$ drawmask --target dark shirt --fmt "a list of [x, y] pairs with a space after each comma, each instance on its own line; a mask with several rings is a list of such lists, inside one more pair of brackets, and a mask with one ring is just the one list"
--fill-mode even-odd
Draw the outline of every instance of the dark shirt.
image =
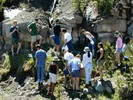
[[[100, 48], [97, 52], [97, 60], [98, 60], [101, 54], [100, 52]], [[103, 56], [100, 60], [103, 60], [104, 58], [104, 53]], [[104, 52], [104, 51], [103, 50], [103, 52]]]
[[55, 74], [57, 74], [57, 65], [55, 63], [51, 63], [50, 65], [49, 72]]
[[55, 24], [57, 25], [54, 25], [54, 35], [60, 36], [61, 28], [59, 24]]
[[20, 30], [19, 26], [11, 26], [10, 28], [10, 32], [13, 32], [12, 34], [12, 38], [18, 39], [19, 37], [19, 33], [16, 31], [14, 32], [13, 33], [14, 29], [17, 29], [19, 32]]

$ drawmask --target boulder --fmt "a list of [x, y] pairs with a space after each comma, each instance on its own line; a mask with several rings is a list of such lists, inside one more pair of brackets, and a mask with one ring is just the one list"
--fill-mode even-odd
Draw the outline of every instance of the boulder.
[[[113, 33], [98, 33], [98, 40], [102, 42], [104, 45], [108, 40], [108, 42], [113, 43], [115, 42], [115, 38]], [[113, 38], [110, 38], [111, 37]]]
[[125, 32], [126, 30], [126, 20], [122, 20], [118, 19], [120, 20], [113, 18], [108, 18], [110, 19], [105, 19], [101, 21], [98, 23], [97, 22], [94, 28], [96, 29], [94, 31], [98, 33], [104, 32], [108, 32], [108, 33], [116, 31]]
[[81, 24], [82, 23], [82, 19], [83, 19], [81, 15], [76, 11], [75, 10], [75, 9], [72, 4], [71, 1], [72, 0], [61, 0], [59, 4], [57, 4], [57, 5], [54, 12], [52, 13], [55, 14], [57, 18], [59, 18], [61, 23], [65, 24], [71, 27], [77, 26], [77, 24]]
[[127, 32], [129, 36], [133, 37], [133, 23], [128, 27], [128, 31]]

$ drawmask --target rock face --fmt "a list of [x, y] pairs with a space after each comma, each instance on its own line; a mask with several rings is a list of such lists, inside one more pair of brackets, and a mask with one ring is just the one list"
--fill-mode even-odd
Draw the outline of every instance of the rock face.
[[[105, 44], [107, 41], [111, 43], [114, 43], [115, 39], [115, 37], [113, 33], [98, 33], [98, 40]], [[111, 37], [113, 38], [110, 38]]]
[[83, 19], [79, 13], [75, 11], [74, 7], [72, 5], [72, 1], [70, 0], [62, 0], [58, 1], [57, 7], [54, 9], [53, 15], [54, 17], [54, 15], [58, 17], [56, 18], [59, 18], [61, 23], [65, 24], [71, 27], [74, 27], [78, 25], [76, 24], [81, 24], [82, 23], [82, 19]]
[[125, 32], [126, 30], [126, 20], [117, 20], [113, 18], [108, 18], [110, 19], [106, 19], [102, 21], [99, 23], [97, 23], [95, 27], [95, 31], [99, 33], [100, 32], [112, 32], [116, 31]]
[[127, 34], [128, 33], [132, 38], [133, 36], [133, 22], [128, 28]]

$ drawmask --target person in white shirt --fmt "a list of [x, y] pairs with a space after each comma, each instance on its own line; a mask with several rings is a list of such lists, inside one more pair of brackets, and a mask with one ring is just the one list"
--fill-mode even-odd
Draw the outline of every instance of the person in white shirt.
[[62, 32], [64, 35], [64, 46], [67, 45], [69, 51], [72, 52], [74, 51], [74, 47], [72, 43], [72, 37], [70, 33], [68, 33], [66, 29], [63, 29]]
[[70, 61], [74, 58], [74, 55], [71, 53], [65, 50], [63, 50], [64, 58], [66, 67], [64, 71], [64, 81], [66, 84], [66, 76], [70, 74], [71, 72], [71, 67], [68, 65], [70, 65]]
[[91, 86], [91, 79], [92, 65], [92, 54], [89, 48], [90, 47], [85, 47], [84, 50], [85, 53], [83, 55], [83, 61], [82, 62], [85, 68], [85, 75], [86, 81], [85, 84], [86, 82], [86, 86], [87, 88], [90, 84]]
[[125, 40], [125, 42], [122, 47], [122, 52], [125, 53], [129, 46], [130, 42], [130, 38], [126, 37]]
[[95, 51], [96, 53], [95, 49], [96, 43], [96, 39], [90, 32], [85, 30], [86, 29], [82, 29], [81, 32], [82, 35], [83, 33], [86, 37], [86, 38], [90, 40], [90, 44], [89, 42], [88, 47], [89, 47], [91, 52], [92, 52], [94, 58], [95, 56]]

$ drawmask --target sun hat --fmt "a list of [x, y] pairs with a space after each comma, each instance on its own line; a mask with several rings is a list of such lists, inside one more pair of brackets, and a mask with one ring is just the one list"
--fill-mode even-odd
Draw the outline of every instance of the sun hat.
[[90, 51], [89, 47], [85, 47], [83, 51], [86, 52]]
[[114, 34], [120, 34], [120, 32], [119, 31], [115, 31]]
[[37, 43], [36, 48], [41, 48], [41, 46], [42, 45], [38, 44]]
[[61, 60], [57, 58], [59, 57], [55, 56], [53, 59], [53, 61], [58, 62], [56, 61], [60, 61]]

